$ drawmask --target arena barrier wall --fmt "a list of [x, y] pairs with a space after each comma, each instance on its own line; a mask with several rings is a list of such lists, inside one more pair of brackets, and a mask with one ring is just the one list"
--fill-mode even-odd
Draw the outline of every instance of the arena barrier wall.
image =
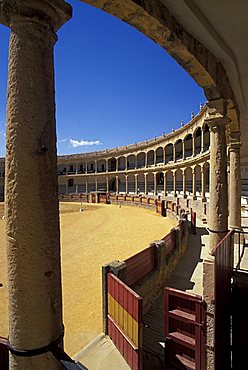
[[[163, 288], [171, 274], [180, 260], [187, 246], [188, 240], [188, 230], [191, 226], [188, 222], [187, 215], [180, 213], [183, 219], [179, 219], [179, 215], [170, 211], [173, 216], [179, 221], [178, 226], [174, 228], [165, 236], [161, 240], [153, 242], [145, 249], [122, 262], [118, 261], [114, 261], [102, 267], [102, 299], [103, 321], [103, 331], [110, 336], [114, 343], [129, 365], [133, 369], [140, 369], [142, 362], [142, 316], [149, 310], [151, 305]], [[133, 331], [138, 341], [131, 336], [131, 324], [134, 318], [129, 312], [137, 312], [138, 309], [140, 313], [135, 323]], [[141, 302], [139, 308], [137, 309], [137, 301], [133, 301], [134, 298], [127, 298], [126, 291], [133, 295]], [[127, 321], [131, 317], [131, 323]]]

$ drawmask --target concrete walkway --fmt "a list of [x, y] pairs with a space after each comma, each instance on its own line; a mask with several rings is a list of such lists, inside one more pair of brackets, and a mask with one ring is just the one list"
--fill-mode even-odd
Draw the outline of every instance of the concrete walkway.
[[74, 355], [74, 360], [79, 362], [84, 365], [87, 370], [131, 370], [122, 356], [108, 336], [106, 336], [102, 333], [93, 340], [82, 350], [75, 356]]

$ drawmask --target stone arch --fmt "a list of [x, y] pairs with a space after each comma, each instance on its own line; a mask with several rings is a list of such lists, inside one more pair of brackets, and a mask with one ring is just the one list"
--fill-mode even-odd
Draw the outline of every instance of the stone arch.
[[156, 175], [157, 191], [158, 194], [162, 194], [162, 193], [164, 190], [164, 176], [163, 172], [158, 172]]
[[183, 146], [182, 139], [178, 139], [174, 145], [175, 145], [176, 161], [179, 160], [183, 159]]
[[117, 165], [117, 161], [115, 157], [112, 157], [108, 159], [108, 170], [109, 172], [113, 172], [116, 171]]
[[135, 166], [136, 158], [134, 154], [130, 154], [129, 156], [128, 154], [127, 161], [127, 168], [128, 170], [135, 169]]
[[145, 162], [146, 154], [144, 152], [140, 152], [139, 154], [138, 152], [137, 159], [137, 168], [144, 168], [145, 166]]
[[124, 156], [122, 156], [118, 158], [118, 170], [125, 170], [126, 168], [126, 161]]
[[210, 146], [210, 132], [209, 127], [206, 123], [203, 127], [203, 150], [205, 151], [209, 150]]
[[185, 148], [185, 158], [191, 157], [193, 154], [193, 137], [191, 133], [189, 134], [184, 138]]
[[105, 172], [106, 172], [106, 160], [104, 159], [99, 159], [97, 162], [97, 171], [98, 173]]
[[200, 154], [201, 150], [201, 144], [202, 134], [202, 130], [199, 126], [194, 132], [194, 151], [195, 155], [196, 155]]
[[182, 171], [179, 167], [175, 172], [176, 180], [176, 190], [177, 194], [180, 194], [183, 190], [183, 182]]
[[112, 193], [116, 193], [116, 177], [113, 177], [109, 179], [109, 192]]
[[147, 188], [148, 194], [152, 194], [153, 196], [154, 190], [154, 178], [153, 173], [149, 172], [147, 176]]
[[95, 162], [93, 161], [89, 161], [87, 164], [87, 173], [94, 173], [95, 171]]
[[128, 193], [134, 194], [135, 192], [135, 175], [133, 174], [129, 174], [128, 177]]
[[150, 150], [149, 152], [148, 150], [147, 157], [147, 164], [148, 168], [150, 166], [154, 166], [154, 150]]
[[126, 193], [126, 182], [125, 175], [121, 174], [119, 176], [118, 174], [119, 180], [119, 193]]
[[164, 162], [164, 151], [162, 147], [158, 147], [156, 150], [156, 164], [163, 164]]
[[167, 163], [173, 161], [174, 157], [173, 159], [173, 144], [172, 143], [168, 144], [165, 148], [165, 163]]
[[174, 187], [173, 178], [173, 174], [171, 170], [169, 170], [168, 172], [167, 170], [166, 177], [166, 188], [168, 193], [173, 193]]
[[191, 167], [187, 167], [185, 171], [186, 185], [186, 193], [191, 194], [192, 194], [193, 190], [193, 180], [192, 169]]
[[200, 165], [196, 165], [195, 167], [195, 171], [196, 187], [196, 193], [198, 197], [200, 195], [202, 190], [201, 173], [201, 169]]

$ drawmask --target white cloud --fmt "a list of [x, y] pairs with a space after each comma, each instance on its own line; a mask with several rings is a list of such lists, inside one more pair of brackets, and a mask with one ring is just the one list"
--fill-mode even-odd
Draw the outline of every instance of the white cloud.
[[82, 146], [86, 146], [101, 145], [101, 142], [98, 140], [94, 141], [80, 140], [82, 141], [71, 139], [70, 138], [70, 143], [74, 148]]
[[63, 143], [67, 142], [67, 139], [60, 139], [59, 138], [58, 143]]

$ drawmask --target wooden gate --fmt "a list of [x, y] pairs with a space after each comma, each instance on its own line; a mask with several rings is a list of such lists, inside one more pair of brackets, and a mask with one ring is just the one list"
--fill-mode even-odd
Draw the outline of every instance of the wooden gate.
[[126, 285], [112, 273], [108, 273], [107, 281], [108, 297], [108, 313], [107, 317], [108, 323], [108, 334], [132, 370], [142, 370], [142, 355], [141, 351], [142, 337], [142, 327], [143, 305], [143, 299]]
[[215, 355], [215, 369], [231, 369], [231, 337], [230, 333], [231, 329], [230, 325], [231, 309], [231, 280], [233, 275], [234, 259], [234, 249], [233, 230], [227, 234], [213, 250], [212, 253], [215, 257], [214, 265], [215, 269], [215, 287], [214, 291], [215, 309], [215, 335], [214, 339]]
[[165, 336], [166, 340], [165, 345], [165, 359], [166, 363], [173, 365], [180, 369], [189, 370], [205, 370], [205, 356], [206, 318], [205, 320], [206, 305], [201, 296], [191, 294], [170, 288], [165, 288], [164, 302], [165, 308]]

